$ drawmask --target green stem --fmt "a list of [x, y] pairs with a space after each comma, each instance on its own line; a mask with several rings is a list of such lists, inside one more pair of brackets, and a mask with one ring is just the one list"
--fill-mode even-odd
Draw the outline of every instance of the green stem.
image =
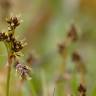
[[54, 96], [55, 96], [55, 90], [56, 90], [54, 86], [53, 95]]
[[[7, 75], [6, 88], [6, 96], [9, 96], [10, 92], [10, 83], [11, 71], [12, 59], [11, 55], [12, 57], [12, 53], [10, 49], [11, 45], [12, 45], [10, 41], [10, 44], [7, 44], [5, 41], [5, 45], [7, 49], [8, 55], [8, 62], [7, 71]], [[12, 35], [14, 35], [15, 31], [15, 29], [12, 30]]]
[[6, 91], [6, 96], [9, 96], [10, 87], [10, 83], [11, 71], [12, 59], [10, 53], [8, 55], [8, 67], [7, 71], [8, 69], [7, 74], [7, 78]]

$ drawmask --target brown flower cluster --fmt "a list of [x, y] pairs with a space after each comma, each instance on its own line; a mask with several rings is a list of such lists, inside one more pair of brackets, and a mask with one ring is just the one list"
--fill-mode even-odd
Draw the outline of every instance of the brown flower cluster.
[[67, 37], [71, 38], [73, 42], [74, 41], [77, 41], [78, 38], [77, 31], [74, 25], [71, 25], [71, 28], [68, 33]]
[[32, 77], [29, 75], [31, 75], [30, 71], [31, 72], [28, 66], [25, 65], [20, 63], [17, 61], [15, 65], [16, 70], [20, 76], [22, 80], [26, 80], [27, 78], [28, 77]]
[[8, 27], [9, 31], [12, 31], [13, 30], [20, 25], [20, 20], [18, 20], [18, 17], [14, 16], [11, 17], [6, 19], [7, 24], [8, 22]]
[[81, 59], [80, 55], [78, 53], [74, 52], [72, 58], [73, 61], [80, 61]]
[[6, 45], [10, 45], [10, 50], [12, 50], [14, 52], [18, 52], [24, 47], [24, 43], [16, 39], [14, 35], [15, 28], [20, 25], [20, 22], [16, 16], [15, 17], [11, 17], [5, 21], [8, 23], [8, 31], [6, 32], [0, 32], [0, 41], [5, 41], [3, 42], [8, 44]]
[[[58, 47], [59, 47], [59, 53], [61, 54], [62, 53], [64, 54], [64, 52], [66, 53], [65, 51], [66, 51], [66, 49], [69, 47], [71, 43], [76, 42], [78, 40], [78, 34], [77, 34], [77, 31], [75, 25], [73, 24], [71, 26], [70, 30], [68, 31], [67, 37], [65, 38], [64, 42], [61, 43], [61, 44], [60, 43]], [[64, 51], [65, 50], [65, 51]]]
[[[8, 25], [8, 31], [4, 32], [0, 32], [0, 41], [2, 41], [5, 45], [8, 50], [8, 54], [11, 54], [9, 58], [9, 61], [12, 61], [14, 56], [14, 60], [17, 61], [16, 55], [17, 56], [21, 56], [19, 55], [21, 54], [17, 53], [21, 51], [21, 48], [22, 50], [25, 45], [25, 44], [22, 39], [22, 41], [21, 41], [16, 38], [15, 33], [15, 29], [20, 25], [20, 21], [18, 17], [17, 16], [13, 16], [11, 17], [6, 19], [6, 21]], [[27, 75], [28, 73], [29, 75], [29, 71], [27, 67], [27, 66], [24, 65], [19, 63], [15, 63], [17, 64], [15, 66], [17, 67], [15, 67], [18, 72], [23, 79], [25, 79]]]
[[78, 89], [80, 96], [86, 96], [86, 89], [81, 83], [78, 88]]
[[[68, 55], [69, 51], [68, 53], [68, 47], [69, 49], [70, 45], [78, 41], [79, 37], [78, 39], [78, 33], [74, 24], [72, 24], [70, 30], [69, 30], [67, 35], [64, 41], [60, 44], [59, 43], [58, 49], [60, 50], [58, 50], [60, 54], [63, 58], [64, 60], [64, 64], [61, 65], [60, 70], [62, 69], [64, 71], [61, 71], [63, 74], [65, 69], [66, 71], [66, 64], [67, 58], [69, 54]], [[85, 64], [82, 58], [79, 53], [75, 50], [73, 50], [72, 56], [72, 60], [75, 64], [75, 67], [80, 76], [80, 86], [78, 88], [78, 92], [80, 95], [78, 96], [86, 96], [86, 90], [85, 86], [82, 85], [84, 85], [86, 81], [85, 76], [86, 78], [86, 72], [87, 72]]]

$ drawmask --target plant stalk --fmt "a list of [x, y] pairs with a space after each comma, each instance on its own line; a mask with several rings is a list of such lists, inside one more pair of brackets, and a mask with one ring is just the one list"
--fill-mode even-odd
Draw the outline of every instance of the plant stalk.
[[8, 53], [8, 60], [7, 73], [7, 78], [6, 91], [6, 96], [9, 96], [10, 88], [10, 83], [11, 71], [12, 59], [11, 55], [12, 54]]

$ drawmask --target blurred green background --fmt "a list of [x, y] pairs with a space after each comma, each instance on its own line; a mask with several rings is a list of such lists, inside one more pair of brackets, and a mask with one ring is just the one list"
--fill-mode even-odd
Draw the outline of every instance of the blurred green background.
[[[54, 93], [55, 95], [54, 96], [70, 96], [72, 95], [67, 95], [71, 92], [73, 94], [72, 96], [77, 96], [77, 89], [79, 82], [79, 77], [77, 72], [76, 71], [74, 64], [71, 59], [71, 54], [74, 50], [78, 50], [81, 55], [83, 59], [87, 69], [86, 78], [87, 92], [87, 96], [96, 96], [96, 43], [96, 13], [96, 0], [0, 0], [0, 31], [5, 30], [6, 32], [7, 28], [7, 25], [5, 19], [7, 17], [12, 13], [13, 14], [18, 15], [20, 14], [23, 21], [20, 26], [20, 27], [17, 28], [16, 33], [17, 36], [20, 40], [24, 38], [26, 39], [27, 45], [22, 51], [24, 55], [20, 60], [25, 63], [27, 56], [34, 51], [35, 51], [38, 58], [38, 62], [39, 62], [36, 66], [32, 64], [32, 79], [27, 81], [22, 85], [20, 85], [20, 81], [16, 75], [14, 68], [11, 73], [12, 74], [11, 81], [10, 96], [53, 96], [53, 92], [54, 90], [56, 76], [58, 76], [59, 70], [60, 72], [59, 66], [61, 66], [63, 62], [62, 58], [58, 52], [58, 44], [64, 40], [65, 39], [71, 24], [75, 24], [78, 31], [79, 39], [77, 43], [72, 45], [69, 49], [69, 53], [67, 63], [66, 70], [70, 70], [71, 79], [67, 81], [65, 79], [64, 81], [59, 83], [56, 88]], [[7, 54], [6, 49], [3, 43], [1, 41], [0, 43], [0, 96], [5, 96], [6, 73], [6, 70], [4, 70], [5, 66], [7, 62]]]

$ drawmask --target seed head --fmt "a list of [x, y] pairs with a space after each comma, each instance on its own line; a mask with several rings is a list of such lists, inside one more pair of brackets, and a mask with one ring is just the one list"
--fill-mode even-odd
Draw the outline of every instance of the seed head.
[[75, 61], [80, 61], [81, 59], [80, 55], [78, 53], [74, 52], [72, 56], [72, 60]]
[[15, 39], [13, 39], [13, 40], [12, 44], [13, 42], [12, 46], [12, 50], [15, 52], [19, 52], [23, 47], [23, 46], [22, 42], [18, 41]]
[[81, 83], [78, 88], [79, 93], [83, 95], [79, 95], [82, 96], [86, 96], [86, 89]]
[[22, 79], [27, 79], [27, 77], [30, 77], [30, 68], [29, 70], [28, 66], [26, 66], [18, 62], [16, 62], [15, 66], [16, 70]]
[[1, 32], [0, 35], [0, 41], [9, 41], [10, 38], [9, 37], [7, 33], [8, 32]]
[[9, 24], [8, 29], [10, 31], [11, 31], [16, 28], [16, 27], [20, 25], [20, 21], [17, 16], [13, 16], [11, 17], [6, 19], [6, 22]]
[[71, 41], [76, 41], [78, 38], [77, 32], [75, 27], [76, 26], [72, 25], [70, 31], [68, 33], [67, 37], [71, 38], [73, 40]]
[[62, 42], [60, 45], [59, 43], [58, 49], [60, 54], [64, 52], [63, 51], [66, 47]]
[[1, 31], [0, 34], [0, 41], [4, 40], [4, 35]]

